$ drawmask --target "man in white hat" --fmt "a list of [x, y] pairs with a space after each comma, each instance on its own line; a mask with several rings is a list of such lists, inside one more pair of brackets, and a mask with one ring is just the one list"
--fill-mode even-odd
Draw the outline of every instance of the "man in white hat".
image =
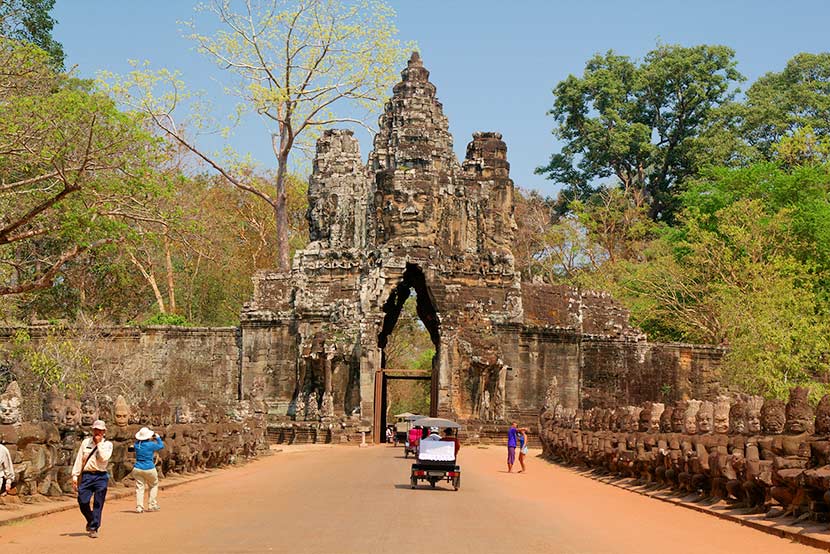
[[[113, 444], [105, 439], [106, 427], [105, 422], [101, 420], [95, 420], [92, 426], [93, 435], [83, 440], [77, 454], [72, 471], [73, 488], [77, 491], [77, 497], [80, 509], [87, 522], [86, 529], [89, 534], [90, 538], [97, 538], [101, 520], [102, 512], [107, 493], [108, 479], [107, 466], [113, 450]], [[90, 501], [94, 498], [93, 507], [90, 507]]]
[[157, 500], [158, 486], [159, 482], [157, 470], [154, 461], [155, 452], [164, 448], [164, 444], [160, 437], [150, 429], [143, 426], [135, 435], [136, 441], [134, 445], [136, 460], [132, 474], [136, 482], [136, 512], [141, 514], [144, 510], [144, 489], [149, 486], [149, 511], [156, 511], [160, 509]]

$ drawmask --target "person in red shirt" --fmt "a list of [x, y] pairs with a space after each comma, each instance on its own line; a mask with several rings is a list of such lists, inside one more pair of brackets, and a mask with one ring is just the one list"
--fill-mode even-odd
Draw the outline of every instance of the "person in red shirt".
[[457, 437], [453, 435], [453, 430], [450, 428], [446, 428], [444, 432], [444, 436], [441, 440], [455, 443], [454, 450], [454, 454], [456, 458], [458, 453], [460, 449], [460, 442]]

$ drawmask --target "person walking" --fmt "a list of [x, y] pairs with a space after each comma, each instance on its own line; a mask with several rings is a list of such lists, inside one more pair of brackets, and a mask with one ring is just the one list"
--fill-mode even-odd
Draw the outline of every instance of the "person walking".
[[4, 496], [13, 488], [13, 484], [15, 477], [14, 468], [10, 452], [3, 444], [0, 444], [0, 496]]
[[[105, 422], [101, 420], [95, 420], [92, 426], [92, 436], [83, 440], [78, 451], [72, 470], [73, 489], [77, 492], [77, 499], [81, 512], [87, 521], [86, 530], [91, 538], [97, 538], [101, 523], [102, 513], [107, 493], [108, 483], [107, 465], [113, 450], [113, 444], [105, 439], [106, 427]], [[92, 499], [94, 507], [89, 507]]]
[[136, 513], [144, 513], [144, 503], [145, 489], [149, 487], [149, 500], [148, 507], [149, 511], [158, 511], [160, 507], [157, 501], [159, 479], [157, 470], [154, 461], [154, 453], [164, 448], [164, 444], [161, 438], [149, 428], [143, 426], [135, 435], [136, 441], [134, 445], [136, 460], [132, 473], [136, 483]]
[[519, 470], [519, 473], [526, 472], [525, 461], [525, 457], [528, 453], [527, 430], [526, 428], [519, 428], [518, 431], [519, 461], [521, 466], [521, 470]]
[[508, 452], [507, 459], [508, 473], [512, 473], [512, 468], [515, 462], [515, 452], [517, 444], [517, 440], [518, 432], [516, 423], [512, 422], [510, 428], [508, 432], [508, 441], [507, 446]]

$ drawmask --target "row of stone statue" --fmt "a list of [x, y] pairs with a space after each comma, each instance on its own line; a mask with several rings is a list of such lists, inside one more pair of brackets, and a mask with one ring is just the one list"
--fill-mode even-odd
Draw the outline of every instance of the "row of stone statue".
[[655, 402], [609, 409], [597, 408], [584, 411], [551, 406], [540, 414], [540, 437], [545, 455], [555, 460], [588, 467], [598, 473], [630, 477], [651, 488], [669, 488], [693, 501], [712, 503], [724, 501], [753, 513], [766, 513], [768, 517], [791, 515], [823, 521], [830, 519], [830, 395], [825, 395], [814, 410], [808, 399], [809, 389], [797, 387], [790, 391], [788, 402], [756, 396], [721, 396], [713, 401], [683, 400], [669, 406]]
[[89, 396], [79, 400], [73, 395], [63, 395], [53, 388], [44, 401], [42, 420], [27, 422], [21, 418], [22, 397], [17, 383], [12, 383], [0, 397], [0, 442], [8, 448], [14, 464], [18, 494], [56, 496], [72, 493], [71, 468], [81, 440], [90, 433], [89, 427], [95, 419], [103, 419], [108, 423], [107, 438], [113, 442], [114, 447], [109, 466], [112, 478], [116, 482], [129, 479], [135, 455], [129, 451], [135, 440], [135, 433], [143, 426], [149, 426], [165, 440], [165, 448], [159, 452], [158, 468], [160, 474], [194, 472], [231, 463], [242, 458], [249, 458], [266, 448], [265, 435], [264, 407], [253, 401], [238, 402], [233, 405], [179, 401], [173, 406], [162, 400], [143, 402], [130, 406], [121, 395], [113, 402], [106, 398], [98, 401]]

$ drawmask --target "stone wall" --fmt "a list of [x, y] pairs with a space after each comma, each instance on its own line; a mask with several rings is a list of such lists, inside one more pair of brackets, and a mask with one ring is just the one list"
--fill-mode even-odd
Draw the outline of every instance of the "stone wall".
[[57, 332], [87, 343], [90, 351], [95, 353], [97, 363], [108, 368], [140, 379], [138, 386], [147, 397], [161, 395], [172, 374], [177, 378], [180, 385], [190, 388], [187, 396], [194, 399], [211, 399], [229, 402], [239, 400], [241, 331], [234, 327], [215, 328], [158, 326], [142, 327], [102, 327], [90, 332], [44, 326], [31, 326], [26, 328], [0, 327], [0, 363], [2, 363], [2, 351], [8, 349], [16, 333], [22, 329], [26, 331], [35, 347]]

